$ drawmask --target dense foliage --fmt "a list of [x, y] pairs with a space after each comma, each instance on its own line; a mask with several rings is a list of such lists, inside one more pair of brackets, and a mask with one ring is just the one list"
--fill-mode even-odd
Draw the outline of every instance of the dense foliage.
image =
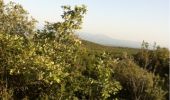
[[[95, 44], [83, 42], [74, 34], [76, 30], [81, 29], [82, 22], [84, 15], [87, 11], [85, 6], [76, 6], [73, 8], [69, 6], [62, 6], [63, 10], [62, 21], [51, 23], [47, 22], [43, 29], [39, 30], [35, 29], [36, 20], [28, 16], [28, 13], [24, 10], [22, 6], [11, 2], [8, 4], [4, 4], [3, 0], [0, 0], [0, 99], [7, 100], [14, 100], [27, 99], [32, 100], [36, 99], [68, 100], [110, 100], [114, 99], [137, 100], [161, 100], [168, 99], [169, 77], [169, 50], [165, 48], [160, 48], [160, 47], [150, 50], [147, 47], [147, 43], [144, 43], [141, 50], [126, 48], [113, 49], [109, 47], [106, 48]], [[95, 49], [97, 46], [100, 50]]]

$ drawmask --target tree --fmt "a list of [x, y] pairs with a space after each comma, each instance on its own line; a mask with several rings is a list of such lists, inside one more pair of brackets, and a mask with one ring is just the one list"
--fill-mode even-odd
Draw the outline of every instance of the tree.
[[16, 4], [13, 2], [11, 2], [5, 5], [3, 0], [0, 0], [0, 14], [1, 12], [0, 17], [0, 32], [2, 32], [8, 34], [16, 34], [21, 35], [25, 37], [32, 36], [35, 31], [35, 26], [36, 20], [33, 18], [28, 16], [28, 14], [26, 10], [24, 10], [22, 6], [18, 4]]
[[[29, 42], [26, 42], [28, 38], [25, 38], [26, 34], [25, 33], [31, 34], [35, 30], [33, 26], [34, 21], [32, 20], [29, 21], [27, 14], [21, 5], [17, 5], [11, 2], [8, 5], [4, 5], [2, 0], [1, 7], [3, 13], [0, 18], [1, 18], [0, 23], [1, 23], [0, 30], [0, 63], [1, 61], [0, 67], [4, 72], [3, 76], [4, 76], [6, 80], [5, 82], [6, 86], [6, 90], [10, 88], [14, 89], [14, 94], [19, 91], [21, 87], [25, 87], [27, 90], [22, 90], [22, 93], [26, 93], [23, 91], [29, 91], [27, 87], [36, 82], [42, 81], [49, 85], [50, 89], [49, 98], [54, 98], [58, 97], [63, 99], [63, 97], [68, 98], [73, 98], [74, 96], [72, 92], [75, 86], [70, 86], [66, 92], [62, 90], [67, 88], [63, 85], [69, 83], [69, 81], [73, 83], [72, 79], [78, 77], [76, 63], [78, 49], [81, 42], [74, 34], [75, 29], [79, 29], [82, 22], [83, 15], [85, 14], [86, 10], [85, 6], [76, 6], [73, 10], [68, 6], [63, 6], [64, 12], [62, 16], [64, 20], [61, 22], [51, 24], [47, 24], [45, 30], [44, 28], [43, 33], [39, 32], [34, 35], [32, 39], [29, 38]], [[16, 86], [12, 83], [13, 87], [9, 87], [9, 76], [15, 76], [23, 76], [24, 83], [15, 90]], [[27, 95], [27, 96], [30, 94], [24, 94], [22, 98]], [[50, 33], [54, 35], [54, 37], [51, 37]], [[52, 26], [52, 30], [48, 28]], [[61, 89], [56, 89], [57, 86]], [[32, 93], [32, 97], [34, 97]], [[43, 94], [39, 94], [39, 96], [41, 95]]]

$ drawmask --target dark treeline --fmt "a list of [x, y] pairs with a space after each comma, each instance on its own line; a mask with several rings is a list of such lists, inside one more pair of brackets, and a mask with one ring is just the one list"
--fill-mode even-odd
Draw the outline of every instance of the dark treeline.
[[36, 20], [28, 15], [28, 12], [24, 10], [22, 6], [11, 2], [5, 5], [3, 0], [0, 0], [0, 99], [5, 100], [71, 100], [168, 100], [169, 88], [169, 50], [166, 48], [162, 48], [155, 45], [152, 50], [148, 49], [148, 42], [143, 42], [141, 49], [119, 48], [115, 48], [105, 47], [81, 40], [73, 33], [81, 28], [83, 18], [87, 11], [86, 6], [76, 6], [73, 8], [69, 6], [62, 6], [63, 10], [62, 21], [51, 23], [47, 22], [43, 29], [39, 30], [35, 29]]

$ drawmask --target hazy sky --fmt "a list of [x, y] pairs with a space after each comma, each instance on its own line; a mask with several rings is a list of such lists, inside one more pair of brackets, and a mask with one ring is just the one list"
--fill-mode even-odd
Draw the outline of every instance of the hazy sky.
[[[77, 5], [84, 4], [87, 6], [88, 10], [87, 14], [84, 19], [83, 28], [80, 32], [86, 33], [97, 34], [104, 34], [113, 38], [118, 39], [137, 41], [141, 42], [143, 40], [153, 43], [154, 41], [163, 46], [168, 46], [170, 42], [170, 32], [168, 24], [170, 22], [169, 19], [170, 8], [169, 5], [170, 5], [169, 0], [11, 0], [16, 2], [24, 6], [25, 9], [35, 18], [39, 21], [39, 26], [41, 26], [45, 20], [46, 21], [55, 22], [61, 20], [60, 16], [62, 13], [61, 5]], [[4, 0], [8, 3], [9, 0]]]

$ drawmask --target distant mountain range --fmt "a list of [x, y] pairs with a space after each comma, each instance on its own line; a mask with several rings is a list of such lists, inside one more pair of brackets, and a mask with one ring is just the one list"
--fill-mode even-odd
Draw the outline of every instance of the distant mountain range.
[[133, 41], [125, 40], [114, 39], [105, 35], [101, 34], [97, 34], [83, 33], [78, 33], [79, 38], [80, 38], [84, 40], [90, 41], [96, 43], [108, 46], [121, 47], [125, 47], [136, 48], [140, 48], [141, 46], [141, 42], [137, 42]]

